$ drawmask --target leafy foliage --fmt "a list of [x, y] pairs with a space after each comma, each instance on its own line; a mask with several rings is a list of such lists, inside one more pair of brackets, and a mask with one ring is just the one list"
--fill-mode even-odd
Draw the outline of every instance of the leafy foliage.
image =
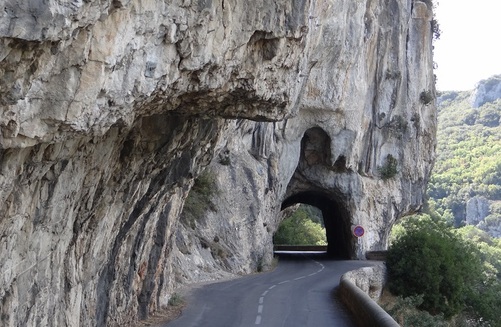
[[425, 327], [447, 327], [448, 324], [443, 315], [438, 315], [434, 316], [426, 311], [415, 309], [423, 303], [423, 295], [417, 295], [415, 296], [403, 297], [401, 296], [397, 297], [395, 302], [391, 305], [387, 304], [382, 307], [402, 326]]
[[[445, 217], [456, 226], [463, 226], [466, 216], [466, 202], [474, 196], [482, 196], [495, 205], [496, 201], [501, 201], [501, 141], [501, 128], [500, 124], [501, 110], [501, 100], [487, 103], [478, 108], [472, 108], [470, 102], [470, 92], [445, 92], [440, 95], [437, 140], [437, 156], [432, 176], [428, 188], [430, 206], [441, 216]], [[488, 222], [492, 225], [501, 223], [501, 212], [492, 212]]]
[[387, 258], [388, 278], [388, 284], [390, 291], [397, 295], [401, 295], [405, 297], [422, 295], [423, 301], [418, 308], [426, 310], [433, 314], [442, 314], [448, 318], [458, 313], [465, 307], [467, 299], [474, 290], [470, 287], [479, 283], [478, 279], [481, 274], [479, 269], [480, 263], [473, 247], [469, 244], [464, 242], [443, 224], [433, 222], [429, 216], [424, 216], [419, 219], [408, 219], [405, 224], [405, 232], [395, 240], [389, 250]]
[[381, 178], [385, 180], [394, 177], [398, 172], [398, 168], [397, 170], [398, 164], [397, 159], [395, 158], [390, 154], [388, 154], [385, 160], [385, 161], [384, 165], [378, 168], [378, 170], [381, 176]]
[[196, 180], [186, 199], [181, 217], [181, 221], [194, 229], [196, 225], [196, 222], [203, 218], [205, 213], [209, 210], [215, 211], [214, 205], [210, 198], [218, 193], [214, 175], [207, 171], [203, 171]]
[[470, 240], [478, 249], [481, 262], [482, 260], [481, 270], [482, 268], [481, 283], [475, 284], [475, 290], [468, 299], [467, 303], [479, 321], [481, 318], [488, 321], [492, 327], [501, 327], [501, 314], [499, 310], [501, 307], [501, 239], [497, 238], [493, 238], [485, 232], [473, 226], [466, 226], [457, 230], [458, 234], [465, 240]]
[[326, 239], [325, 228], [320, 223], [321, 217], [319, 218], [311, 206], [301, 205], [292, 215], [291, 217], [285, 219], [280, 225], [274, 236], [274, 243], [284, 245], [327, 245]]
[[428, 90], [429, 91], [422, 91], [420, 94], [420, 102], [424, 104], [424, 105], [428, 105], [432, 103], [435, 98], [435, 97], [432, 92]]
[[[388, 285], [391, 291], [404, 297], [402, 301], [408, 304], [422, 296], [422, 302], [413, 304], [433, 314], [442, 314], [448, 319], [459, 313], [449, 325], [482, 326], [501, 327], [500, 311], [501, 305], [501, 239], [495, 239], [483, 231], [473, 226], [468, 226], [457, 229], [448, 226], [442, 218], [434, 214], [435, 219], [426, 214], [407, 217], [392, 229], [392, 243], [387, 258], [388, 274]], [[407, 313], [411, 315], [417, 314], [423, 322], [430, 321], [424, 315], [416, 313]], [[400, 313], [404, 318], [408, 311], [404, 307]], [[408, 326], [422, 326], [416, 322]]]
[[[470, 102], [471, 92], [454, 92], [442, 92], [437, 100], [438, 112], [437, 157], [428, 187], [428, 200], [425, 206], [426, 215], [414, 216], [405, 219], [394, 227], [390, 238], [391, 246], [388, 256], [389, 284], [395, 293], [403, 296], [401, 308], [414, 305], [427, 310], [432, 314], [444, 314], [449, 326], [480, 326], [501, 327], [501, 248], [501, 239], [492, 238], [488, 233], [474, 226], [464, 226], [466, 215], [466, 203], [475, 196], [485, 197], [489, 204], [489, 214], [479, 226], [486, 230], [495, 226], [501, 226], [501, 144], [501, 99], [473, 108]], [[406, 316], [407, 309], [401, 309], [400, 313]], [[429, 320], [419, 314], [423, 322]], [[419, 326], [418, 321], [408, 325]], [[418, 301], [421, 293], [423, 302]]]

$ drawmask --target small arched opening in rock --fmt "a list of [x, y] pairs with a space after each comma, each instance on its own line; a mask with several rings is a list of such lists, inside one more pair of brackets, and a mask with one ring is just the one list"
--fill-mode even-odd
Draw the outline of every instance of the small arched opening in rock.
[[353, 238], [351, 234], [351, 224], [350, 216], [346, 208], [337, 200], [322, 193], [312, 191], [310, 192], [307, 191], [290, 196], [282, 204], [282, 210], [298, 203], [308, 204], [321, 210], [326, 231], [327, 245], [327, 253], [329, 256], [341, 259], [351, 259], [354, 255]]
[[331, 140], [327, 133], [323, 129], [319, 127], [314, 127], [307, 130], [304, 135], [301, 141], [301, 155], [298, 168], [302, 169], [313, 166], [320, 165], [329, 165], [331, 158], [331, 150], [330, 148]]

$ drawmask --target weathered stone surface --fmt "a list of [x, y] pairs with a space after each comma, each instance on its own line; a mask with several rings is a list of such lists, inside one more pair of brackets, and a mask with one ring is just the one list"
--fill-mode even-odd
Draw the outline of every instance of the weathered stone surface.
[[[372, 0], [256, 0], [174, 0], [169, 2], [148, 0], [53, 1], [47, 2], [6, 0], [0, 15], [0, 226], [0, 317], [2, 326], [116, 326], [140, 319], [166, 305], [173, 290], [182, 283], [265, 269], [272, 261], [272, 237], [279, 224], [281, 208], [303, 201], [317, 206], [323, 211], [330, 233], [329, 247], [333, 254], [362, 259], [366, 250], [385, 249], [389, 226], [402, 215], [419, 209], [435, 153], [435, 106], [422, 100], [434, 92], [431, 43], [431, 9], [428, 1], [394, 0], [383, 2]], [[214, 193], [207, 196], [211, 207], [194, 223], [183, 221], [183, 209], [195, 179], [204, 170], [214, 176]], [[352, 225], [364, 225], [365, 236], [356, 240], [351, 234]]]
[[484, 220], [490, 213], [489, 206], [489, 201], [485, 197], [479, 196], [475, 196], [467, 201], [466, 206], [466, 223], [469, 225], [476, 225], [480, 222]]
[[482, 196], [475, 196], [467, 201], [466, 206], [466, 216], [465, 220], [467, 225], [472, 225], [477, 227], [487, 232], [490, 236], [495, 237], [501, 237], [501, 223], [497, 218], [498, 214], [495, 208], [499, 206], [499, 201], [495, 201], [489, 200]]
[[345, 279], [346, 278], [352, 282], [365, 293], [371, 297], [374, 301], [378, 301], [382, 293], [384, 286], [386, 282], [386, 268], [383, 264], [380, 264], [369, 267], [366, 267], [351, 271], [343, 275]]
[[473, 108], [480, 108], [483, 104], [494, 101], [501, 98], [501, 75], [496, 75], [481, 81], [476, 85], [470, 98], [470, 103]]

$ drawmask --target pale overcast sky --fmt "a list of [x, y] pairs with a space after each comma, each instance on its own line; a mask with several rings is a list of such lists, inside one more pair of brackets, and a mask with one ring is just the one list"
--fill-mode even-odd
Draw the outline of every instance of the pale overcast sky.
[[501, 74], [501, 0], [438, 0], [438, 5], [435, 13], [439, 22], [442, 33], [440, 39], [435, 42], [434, 60], [439, 67], [434, 71], [438, 78], [437, 83], [437, 89], [441, 91], [450, 90], [471, 90], [478, 81], [497, 74]]

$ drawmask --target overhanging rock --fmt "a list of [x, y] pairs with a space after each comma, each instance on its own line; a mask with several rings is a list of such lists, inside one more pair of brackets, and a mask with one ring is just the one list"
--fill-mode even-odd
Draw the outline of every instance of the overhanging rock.
[[[146, 0], [56, 1], [40, 4], [33, 1], [8, 0], [0, 15], [0, 267], [0, 324], [8, 326], [117, 326], [141, 319], [167, 305], [170, 294], [181, 283], [265, 269], [272, 259], [272, 235], [278, 227], [281, 207], [291, 201], [315, 201], [317, 194], [325, 211], [342, 212], [332, 227], [342, 229], [345, 240], [339, 245], [345, 256], [361, 259], [366, 251], [385, 249], [390, 226], [402, 215], [419, 209], [434, 157], [436, 120], [433, 98], [431, 1], [321, 0], [199, 0], [150, 1]], [[367, 234], [355, 241], [347, 231], [353, 225], [363, 225]], [[186, 219], [187, 209], [200, 213], [197, 219]], [[210, 191], [193, 181], [204, 176]]]

